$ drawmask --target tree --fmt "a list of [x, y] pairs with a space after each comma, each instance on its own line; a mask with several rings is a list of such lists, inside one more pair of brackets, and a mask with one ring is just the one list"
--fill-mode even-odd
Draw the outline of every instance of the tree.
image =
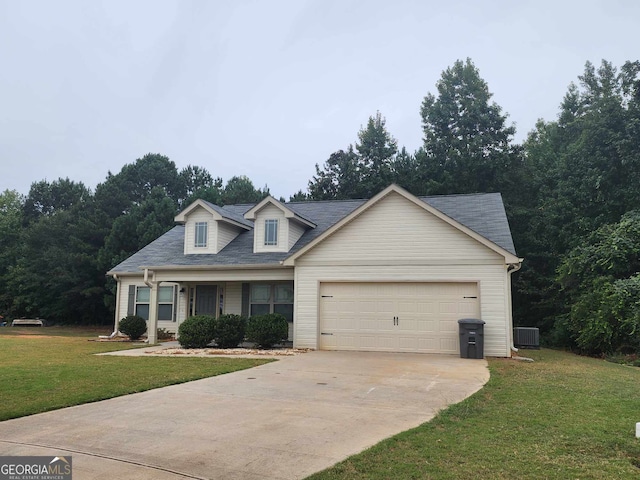
[[247, 203], [254, 203], [258, 202], [269, 195], [269, 190], [266, 184], [263, 190], [256, 189], [250, 179], [245, 176], [235, 176], [227, 181], [221, 196], [221, 203], [225, 205]]
[[300, 189], [300, 190], [290, 197], [289, 200], [291, 202], [302, 202], [309, 201], [310, 199], [310, 195], [304, 192]]
[[[179, 176], [175, 163], [165, 156], [158, 154], [148, 154], [132, 163], [124, 165], [119, 173], [115, 175], [109, 172], [106, 181], [96, 186], [95, 199], [99, 211], [104, 212], [107, 218], [111, 221], [123, 214], [127, 214], [134, 205], [140, 205], [150, 194], [153, 189], [160, 188], [165, 192], [166, 196], [174, 201], [177, 209], [180, 200], [186, 198], [186, 192], [189, 173]], [[206, 181], [206, 175], [202, 172], [197, 172], [191, 182]]]
[[562, 146], [559, 152], [556, 175], [558, 179], [557, 189], [549, 207], [559, 220], [556, 224], [562, 247], [568, 249], [578, 244], [582, 238], [604, 223], [613, 223], [633, 205], [637, 205], [640, 200], [640, 150], [637, 136], [639, 119], [637, 108], [637, 91], [634, 86], [638, 81], [638, 62], [633, 63], [627, 62], [620, 73], [607, 60], [597, 69], [588, 61], [583, 75], [579, 76], [580, 87], [572, 84], [562, 104], [558, 125], [558, 132]]
[[359, 142], [356, 142], [356, 150], [358, 154], [358, 161], [361, 174], [360, 193], [362, 197], [369, 198], [388, 186], [392, 180], [392, 164], [398, 151], [397, 142], [389, 133], [386, 128], [386, 120], [378, 110], [375, 116], [369, 117], [366, 127], [361, 129], [358, 133]]
[[569, 252], [558, 270], [558, 281], [565, 293], [565, 297], [570, 305], [570, 309], [560, 326], [566, 330], [582, 351], [592, 354], [611, 353], [617, 351], [624, 353], [640, 353], [640, 304], [638, 300], [640, 292], [640, 210], [627, 212], [616, 224], [607, 224], [600, 227], [586, 240]]
[[308, 184], [308, 189], [310, 197], [314, 200], [358, 198], [360, 179], [361, 181], [360, 173], [358, 169], [358, 160], [351, 144], [346, 151], [340, 150], [331, 154], [330, 158], [326, 161], [322, 170], [316, 163], [316, 174]]
[[104, 240], [104, 245], [99, 254], [100, 264], [105, 271], [113, 267], [157, 238], [172, 228], [175, 224], [174, 219], [177, 212], [174, 201], [168, 197], [165, 191], [159, 187], [152, 190], [147, 198], [139, 205], [134, 205], [128, 213], [119, 217], [114, 221], [110, 231]]
[[130, 194], [130, 198], [133, 203], [140, 204], [150, 194], [153, 189], [160, 188], [165, 192], [166, 196], [172, 199], [177, 203], [184, 191], [184, 186], [179, 177], [175, 163], [165, 156], [158, 154], [153, 154], [149, 153], [132, 164], [128, 164], [124, 166], [119, 174], [125, 187]]
[[392, 161], [391, 167], [393, 178], [393, 182], [417, 194], [423, 194], [428, 191], [424, 185], [415, 185], [415, 178], [418, 167], [415, 156], [408, 152], [404, 146]]
[[88, 200], [91, 196], [91, 191], [80, 182], [76, 183], [67, 178], [63, 179], [61, 178], [50, 183], [45, 180], [38, 182], [34, 182], [31, 186], [28, 196], [24, 201], [23, 219], [27, 224], [38, 219], [42, 216], [48, 216], [62, 210], [67, 210]]
[[514, 322], [518, 325], [539, 327], [544, 334], [552, 330], [556, 315], [564, 310], [562, 297], [555, 276], [562, 256], [566, 251], [559, 242], [557, 223], [550, 214], [554, 202], [561, 199], [554, 199], [558, 186], [557, 164], [558, 156], [564, 147], [556, 122], [545, 122], [539, 119], [535, 129], [530, 132], [523, 146], [524, 154], [523, 174], [518, 194], [508, 207], [508, 211], [514, 242], [520, 256], [525, 258], [522, 268], [514, 277], [513, 296]]
[[85, 205], [78, 205], [66, 210], [60, 210], [53, 215], [43, 216], [30, 224], [22, 233], [23, 252], [12, 272], [12, 281], [10, 288], [12, 299], [12, 311], [18, 315], [38, 316], [58, 322], [69, 323], [87, 323], [92, 324], [103, 323], [109, 320], [102, 300], [104, 289], [104, 271], [100, 271], [97, 266], [97, 247], [102, 241], [102, 237], [92, 220], [92, 215], [86, 215]]
[[95, 196], [95, 223], [103, 234], [103, 241], [100, 246], [99, 261], [99, 268], [106, 271], [135, 252], [172, 227], [181, 201], [185, 201], [188, 196], [194, 195], [198, 188], [209, 185], [213, 180], [207, 171], [198, 167], [188, 167], [179, 174], [174, 163], [164, 156], [157, 154], [148, 154], [132, 163], [124, 165], [118, 174], [109, 173], [105, 181], [97, 186]]
[[479, 71], [468, 58], [466, 62], [456, 61], [453, 66], [444, 71], [436, 86], [438, 91], [437, 97], [430, 93], [425, 97], [421, 107], [422, 125], [424, 134], [423, 147], [416, 155], [419, 166], [418, 181], [429, 187], [431, 193], [463, 193], [501, 191], [511, 176], [514, 164], [518, 161], [517, 151], [512, 144], [515, 126], [506, 126], [506, 116], [495, 102], [490, 103], [491, 94], [485, 81], [480, 77]]
[[215, 178], [205, 169], [201, 167], [189, 165], [179, 173], [179, 177], [183, 185], [184, 190], [179, 201], [180, 208], [184, 208], [197, 199], [202, 199], [215, 204], [221, 204], [223, 180], [219, 177]]
[[0, 196], [0, 314], [4, 316], [12, 312], [12, 297], [10, 293], [10, 289], [12, 282], [12, 271], [14, 270], [18, 260], [21, 256], [21, 248], [20, 236], [22, 224], [23, 206], [24, 199], [16, 190], [5, 190]]
[[370, 198], [390, 184], [394, 178], [394, 162], [398, 151], [397, 142], [387, 131], [385, 118], [378, 111], [375, 116], [369, 117], [366, 127], [361, 127], [357, 135], [359, 140], [355, 143], [355, 148], [351, 145], [345, 150], [334, 152], [321, 168], [316, 164], [316, 174], [308, 184], [308, 189], [310, 197], [315, 200], [361, 198]]
[[[561, 290], [556, 273], [562, 259], [573, 249], [583, 245], [585, 239], [601, 226], [617, 222], [625, 212], [640, 202], [640, 143], [639, 87], [640, 62], [626, 62], [619, 71], [604, 60], [598, 70], [588, 61], [577, 85], [572, 83], [562, 101], [557, 122], [539, 122], [524, 144], [526, 180], [520, 193], [526, 200], [523, 220], [512, 223], [514, 238], [521, 254], [527, 259], [515, 283], [514, 307], [524, 324], [540, 326], [547, 333], [558, 320], [569, 314], [578, 300], [566, 288]], [[592, 288], [591, 301], [598, 296]], [[606, 279], [601, 289], [607, 290]]]

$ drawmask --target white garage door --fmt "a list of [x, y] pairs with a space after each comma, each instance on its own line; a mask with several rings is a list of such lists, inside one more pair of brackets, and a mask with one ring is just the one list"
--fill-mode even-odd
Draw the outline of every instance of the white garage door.
[[480, 313], [477, 283], [322, 283], [320, 287], [320, 349], [437, 353], [459, 354], [458, 318], [478, 318]]

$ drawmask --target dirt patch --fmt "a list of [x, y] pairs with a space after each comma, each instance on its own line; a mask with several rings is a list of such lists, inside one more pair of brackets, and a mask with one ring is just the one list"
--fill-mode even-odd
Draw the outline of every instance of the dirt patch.
[[276, 349], [255, 349], [245, 348], [223, 349], [214, 348], [196, 349], [170, 348], [159, 350], [146, 352], [147, 354], [162, 355], [242, 355], [286, 356], [293, 356], [308, 352], [309, 349], [280, 348]]

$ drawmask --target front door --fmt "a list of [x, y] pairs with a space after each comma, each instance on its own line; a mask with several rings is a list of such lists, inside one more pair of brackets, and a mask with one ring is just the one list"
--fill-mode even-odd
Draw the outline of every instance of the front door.
[[196, 288], [195, 315], [207, 315], [216, 316], [217, 290], [217, 286], [213, 285], [198, 285]]

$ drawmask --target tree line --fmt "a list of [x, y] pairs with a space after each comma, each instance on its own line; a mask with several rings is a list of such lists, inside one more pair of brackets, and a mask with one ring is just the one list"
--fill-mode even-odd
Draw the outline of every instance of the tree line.
[[198, 198], [222, 205], [258, 201], [269, 194], [268, 188], [255, 188], [251, 180], [243, 176], [233, 177], [224, 184], [222, 178], [215, 178], [204, 168], [190, 165], [179, 172], [174, 162], [162, 155], [149, 154], [122, 168], [115, 176], [110, 171], [104, 182], [98, 184], [94, 193], [81, 183], [66, 179], [33, 183], [27, 196], [23, 198], [15, 191], [6, 191], [0, 195], [0, 313], [6, 317], [38, 316], [55, 322], [86, 324], [107, 324], [113, 321], [115, 282], [105, 276], [105, 272], [170, 229], [179, 210]]
[[[560, 102], [556, 120], [539, 120], [521, 144], [514, 141], [515, 126], [508, 124], [508, 116], [493, 100], [488, 86], [471, 60], [457, 61], [443, 72], [434, 92], [426, 95], [420, 107], [424, 142], [414, 153], [401, 146], [387, 129], [384, 116], [377, 111], [359, 131], [355, 143], [331, 154], [315, 171], [307, 186], [290, 197], [292, 201], [369, 198], [391, 183], [397, 183], [416, 195], [459, 194], [481, 192], [502, 192], [518, 255], [525, 258], [522, 270], [514, 276], [514, 321], [518, 325], [539, 327], [546, 342], [594, 354], [617, 351], [640, 353], [640, 61], [628, 62], [618, 68], [604, 60], [598, 68], [589, 62]], [[5, 191], [0, 197], [0, 310], [7, 316], [37, 315], [64, 323], [108, 323], [112, 320], [114, 284], [103, 273], [172, 227], [175, 213], [198, 197], [221, 205], [257, 201], [270, 193], [268, 187], [257, 189], [247, 177], [234, 177], [225, 183], [202, 167], [190, 166], [181, 171], [165, 156], [149, 154], [108, 177], [92, 192], [82, 184], [67, 179], [34, 183], [24, 199], [16, 191]]]

